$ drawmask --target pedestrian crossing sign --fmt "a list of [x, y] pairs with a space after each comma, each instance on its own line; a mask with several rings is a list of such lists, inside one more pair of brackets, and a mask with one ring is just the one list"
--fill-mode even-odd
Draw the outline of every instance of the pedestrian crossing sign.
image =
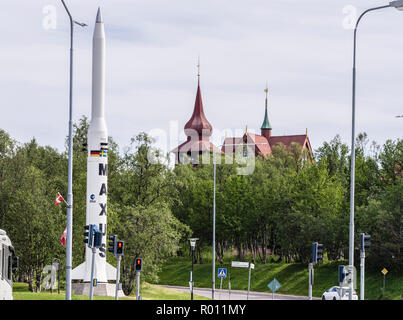
[[219, 268], [218, 271], [218, 278], [226, 278], [227, 273], [227, 269], [225, 268]]

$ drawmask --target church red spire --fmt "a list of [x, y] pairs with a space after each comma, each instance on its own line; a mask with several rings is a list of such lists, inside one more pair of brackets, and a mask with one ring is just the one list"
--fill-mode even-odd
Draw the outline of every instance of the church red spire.
[[198, 81], [198, 85], [196, 97], [193, 114], [190, 119], [186, 124], [184, 128], [185, 133], [188, 137], [193, 136], [196, 134], [202, 139], [205, 137], [210, 137], [212, 133], [212, 127], [206, 117], [204, 113], [202, 100], [200, 86], [200, 74], [198, 74], [199, 78]]

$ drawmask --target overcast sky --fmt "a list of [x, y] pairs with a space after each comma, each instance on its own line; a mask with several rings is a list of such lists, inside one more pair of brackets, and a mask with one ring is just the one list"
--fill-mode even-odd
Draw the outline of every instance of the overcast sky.
[[[109, 132], [121, 147], [128, 145], [131, 137], [142, 131], [155, 133], [162, 130], [167, 134], [165, 141], [159, 140], [159, 145], [168, 151], [174, 148], [178, 140], [184, 141], [183, 127], [192, 114], [197, 86], [197, 57], [201, 59], [201, 89], [206, 116], [217, 133], [227, 129], [235, 133], [245, 129], [258, 132], [264, 117], [264, 87], [269, 83], [269, 119], [275, 135], [305, 134], [306, 127], [314, 150], [337, 134], [350, 146], [351, 137], [351, 99], [353, 30], [348, 27], [356, 8], [358, 14], [370, 7], [386, 4], [390, 1], [354, 0], [198, 0], [128, 0], [98, 1], [66, 0], [75, 19], [88, 24], [88, 28], [75, 27], [74, 102], [74, 121], [85, 115], [90, 118], [92, 37], [97, 7], [102, 6], [107, 42], [106, 120]], [[69, 21], [60, 0], [15, 0], [2, 2], [0, 13], [0, 80], [1, 106], [0, 127], [21, 143], [35, 137], [41, 145], [49, 145], [63, 152], [68, 129], [69, 63]], [[388, 139], [402, 138], [403, 118], [395, 118], [403, 113], [403, 12], [389, 8], [367, 14], [360, 24], [357, 61], [357, 97], [356, 132], [368, 132], [369, 139], [382, 144]], [[220, 143], [221, 137], [214, 137], [214, 143]]]

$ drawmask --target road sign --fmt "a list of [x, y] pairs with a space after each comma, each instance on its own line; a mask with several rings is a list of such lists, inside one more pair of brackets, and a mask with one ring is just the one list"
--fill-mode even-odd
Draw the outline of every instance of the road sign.
[[277, 291], [281, 286], [281, 284], [274, 278], [268, 285], [268, 287], [273, 293]]
[[250, 264], [250, 268], [253, 269], [254, 269], [254, 264], [252, 263], [246, 262], [242, 262], [232, 261], [231, 267], [236, 267], [249, 268], [249, 264]]
[[221, 278], [226, 278], [227, 273], [227, 269], [225, 268], [219, 268], [218, 271], [218, 276], [216, 277]]
[[385, 275], [388, 273], [388, 270], [385, 268], [380, 272]]

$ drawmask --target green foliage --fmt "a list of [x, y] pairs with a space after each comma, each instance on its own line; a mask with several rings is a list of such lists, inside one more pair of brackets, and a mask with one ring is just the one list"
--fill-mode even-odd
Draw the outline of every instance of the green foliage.
[[[266, 263], [268, 253], [276, 255], [279, 261], [308, 263], [311, 258], [311, 246], [313, 242], [323, 243], [328, 259], [335, 260], [343, 258], [348, 244], [350, 183], [349, 179], [350, 169], [349, 148], [336, 136], [333, 140], [324, 143], [316, 152], [316, 161], [308, 161], [309, 157], [304, 156], [300, 146], [294, 144], [288, 149], [283, 145], [272, 147], [273, 155], [265, 159], [257, 156], [253, 173], [245, 176], [237, 174], [237, 169], [243, 165], [217, 161], [216, 170], [216, 247], [217, 259], [221, 262], [226, 251], [235, 249], [239, 259], [245, 259], [247, 252], [252, 252], [251, 260]], [[382, 261], [403, 268], [400, 251], [402, 247], [401, 219], [401, 209], [402, 193], [399, 187], [402, 180], [402, 140], [395, 142], [388, 141], [381, 150], [374, 142], [368, 151], [368, 139], [365, 133], [357, 137], [355, 199], [357, 211], [356, 219], [358, 230], [373, 234], [377, 239], [372, 250], [378, 250], [377, 254], [368, 254], [368, 261], [371, 266]], [[199, 238], [196, 257], [198, 264], [203, 262], [200, 251], [212, 244], [213, 182], [213, 164], [200, 165], [196, 167], [189, 165], [180, 165], [175, 168], [175, 187], [181, 197], [172, 208], [174, 215], [182, 222], [190, 227], [194, 236]], [[377, 256], [387, 260], [376, 259]]]
[[[65, 251], [59, 240], [66, 225], [66, 205], [55, 206], [54, 202], [58, 191], [67, 199], [67, 152], [60, 153], [49, 147], [40, 147], [34, 139], [28, 143], [21, 145], [11, 139], [7, 133], [0, 131], [0, 228], [6, 230], [20, 259], [20, 265], [15, 278], [29, 283], [29, 290], [39, 292], [41, 288], [42, 271], [45, 266], [52, 263], [53, 258], [59, 258], [61, 265], [61, 277], [64, 277]], [[118, 145], [109, 136], [108, 168], [109, 174], [108, 183], [108, 234], [118, 233], [120, 239], [125, 241], [125, 256], [122, 262], [124, 290], [128, 293], [132, 292], [134, 276], [132, 270], [134, 259], [138, 256], [142, 257], [146, 266], [144, 276], [155, 280], [165, 257], [175, 254], [181, 237], [186, 236], [190, 230], [172, 215], [170, 205], [177, 200], [170, 176], [172, 174], [159, 153], [151, 148], [152, 139], [143, 133], [132, 139], [130, 147], [123, 154], [119, 154]], [[73, 267], [78, 266], [84, 259], [83, 227], [86, 221], [86, 170], [87, 154], [85, 145], [89, 124], [84, 116], [74, 127], [73, 172]], [[108, 261], [114, 263], [114, 258], [108, 253]], [[151, 151], [155, 153], [153, 157], [148, 156]]]
[[[281, 284], [280, 290], [275, 293], [290, 295], [308, 296], [308, 280], [309, 274], [307, 265], [299, 263], [277, 263], [268, 261], [266, 264], [255, 264], [255, 268], [251, 271], [251, 279], [250, 290], [253, 291], [271, 293], [267, 286], [275, 277]], [[403, 288], [403, 276], [402, 272], [395, 272], [392, 268], [386, 277], [385, 292], [382, 292], [383, 282], [383, 276], [379, 270], [365, 270], [365, 300], [378, 300], [382, 299], [395, 300], [401, 300], [401, 295]], [[159, 284], [182, 286], [188, 286], [189, 276], [189, 270], [191, 270], [191, 261], [189, 257], [177, 257], [169, 260], [164, 266], [160, 276]], [[338, 266], [348, 264], [348, 262], [342, 260], [322, 263], [314, 266], [314, 274], [313, 297], [320, 298], [324, 291], [334, 286], [338, 285]], [[222, 288], [226, 292], [228, 289], [229, 275], [231, 279], [231, 290], [242, 290], [246, 291], [248, 287], [248, 269], [242, 268], [231, 267], [231, 262], [238, 259], [229, 253], [225, 255], [222, 265], [216, 265], [217, 270], [222, 267], [227, 268], [227, 278], [223, 279]], [[202, 288], [211, 288], [211, 263], [207, 263], [194, 266], [194, 276], [195, 286]], [[358, 267], [357, 274], [357, 293], [360, 294], [360, 276]], [[216, 297], [219, 297], [220, 280], [218, 277], [216, 281]]]
[[[220, 264], [224, 263], [226, 253], [234, 253], [242, 260], [249, 259], [256, 263], [310, 262], [312, 241], [323, 243], [328, 261], [341, 259], [348, 245], [350, 180], [348, 147], [337, 137], [325, 143], [315, 152], [316, 159], [311, 159], [298, 144], [273, 146], [273, 155], [267, 158], [257, 157], [251, 174], [241, 176], [238, 169], [244, 167], [243, 163], [229, 164], [224, 157], [218, 157], [216, 168], [216, 256]], [[173, 170], [169, 168], [165, 155], [153, 148], [153, 139], [143, 132], [131, 139], [130, 144], [121, 152], [118, 145], [109, 136], [108, 169], [108, 234], [117, 234], [125, 243], [125, 255], [122, 261], [122, 279], [124, 292], [131, 294], [135, 284], [134, 258], [141, 257], [145, 266], [142, 278], [158, 282], [158, 274], [167, 258], [189, 252], [188, 236], [197, 237], [195, 259], [197, 264], [211, 263], [211, 256], [203, 253], [211, 248], [214, 187], [212, 160], [209, 164], [175, 166]], [[60, 153], [49, 147], [40, 147], [34, 139], [24, 145], [17, 142], [0, 129], [0, 227], [9, 234], [20, 260], [20, 267], [16, 276], [17, 280], [29, 282], [30, 291], [40, 291], [42, 268], [56, 257], [61, 261], [62, 279], [64, 275], [65, 250], [58, 242], [66, 225], [66, 209], [64, 205], [57, 207], [53, 205], [57, 192], [67, 196], [67, 152]], [[403, 140], [387, 141], [381, 148], [373, 142], [369, 150], [367, 134], [360, 134], [357, 139], [356, 160], [356, 245], [360, 232], [370, 233], [372, 245], [367, 254], [368, 268], [379, 269], [379, 265], [397, 270], [403, 269], [402, 251]], [[85, 149], [88, 121], [84, 116], [74, 127], [73, 193], [74, 197], [73, 218], [73, 268], [84, 260], [83, 226], [86, 216], [86, 171], [87, 153]], [[115, 259], [109, 252], [106, 257], [110, 263], [115, 264]]]

